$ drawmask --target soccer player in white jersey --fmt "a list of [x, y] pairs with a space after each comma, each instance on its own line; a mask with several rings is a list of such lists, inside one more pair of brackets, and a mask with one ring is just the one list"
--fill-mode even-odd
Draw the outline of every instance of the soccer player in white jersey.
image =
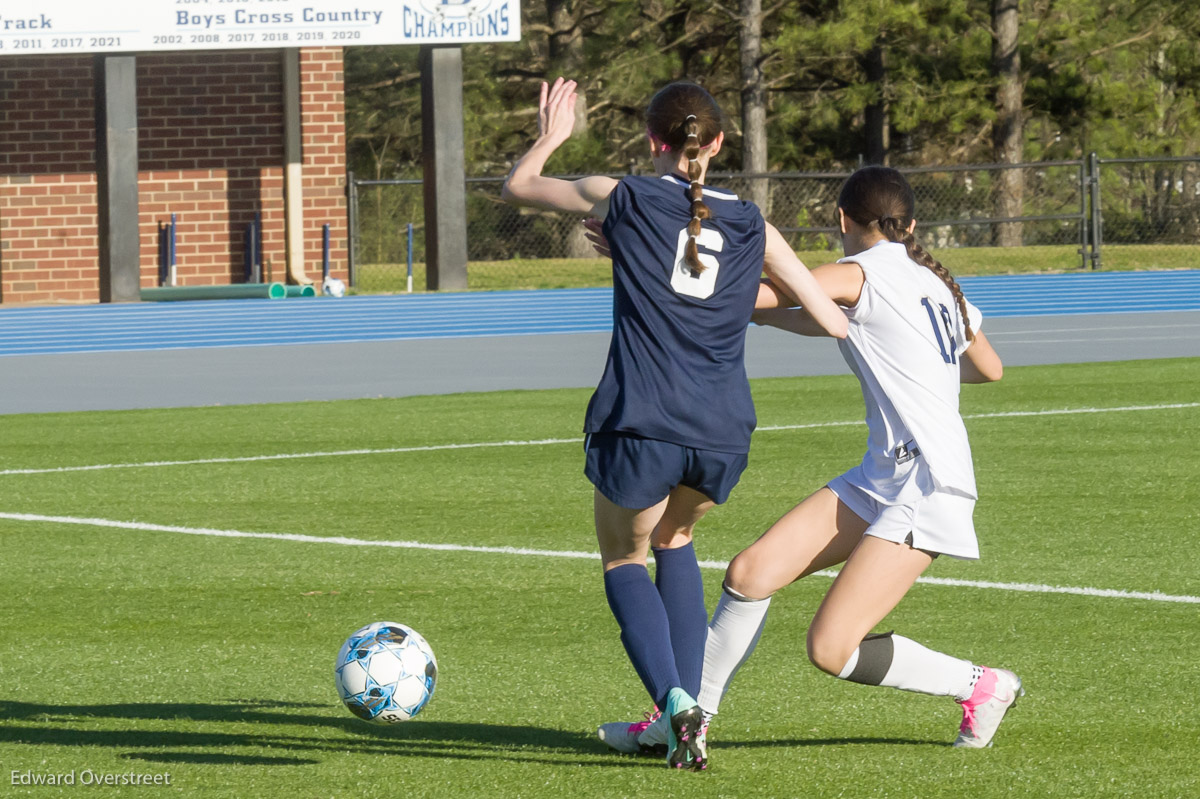
[[[722, 695], [759, 640], [772, 594], [801, 577], [844, 563], [817, 611], [806, 636], [808, 657], [819, 669], [844, 680], [954, 698], [961, 704], [963, 715], [955, 747], [988, 747], [1007, 710], [1023, 692], [1021, 681], [1012, 671], [990, 668], [932, 650], [894, 632], [871, 634], [939, 553], [962, 559], [979, 558], [972, 516], [977, 496], [969, 443], [959, 411], [959, 382], [990, 382], [1002, 377], [1002, 363], [980, 329], [981, 313], [965, 299], [955, 279], [914, 238], [914, 196], [905, 178], [894, 169], [866, 166], [847, 179], [838, 201], [846, 257], [812, 270], [824, 290], [845, 309], [850, 324], [848, 337], [838, 343], [845, 359], [862, 384], [869, 435], [864, 460], [799, 503], [729, 564], [721, 597], [709, 626], [699, 703], [707, 721], [717, 712]], [[661, 728], [640, 723], [608, 725], [608, 739], [627, 752], [659, 744]], [[756, 320], [798, 333], [822, 335], [802, 310], [779, 308], [756, 313]]]
[[[667, 764], [702, 771], [707, 765], [701, 713], [694, 697], [699, 690], [707, 619], [701, 576], [692, 541], [693, 528], [712, 506], [724, 502], [746, 465], [755, 416], [744, 364], [744, 336], [758, 299], [763, 269], [835, 335], [845, 335], [847, 320], [752, 203], [702, 185], [710, 158], [719, 152], [723, 139], [720, 110], [709, 93], [695, 84], [677, 81], [656, 93], [646, 113], [648, 148], [657, 174], [622, 178], [593, 176], [571, 181], [541, 175], [548, 157], [569, 138], [574, 124], [575, 82], [561, 80], [541, 87], [538, 139], [512, 169], [502, 194], [507, 202], [600, 217], [613, 256], [614, 326], [606, 367], [586, 413], [585, 473], [594, 486], [594, 515], [607, 595], [628, 656], [666, 722]], [[653, 546], [657, 573], [652, 583], [645, 563]]]

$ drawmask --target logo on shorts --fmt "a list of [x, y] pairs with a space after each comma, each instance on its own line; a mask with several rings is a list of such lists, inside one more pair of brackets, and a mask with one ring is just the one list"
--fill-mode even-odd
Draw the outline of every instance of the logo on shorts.
[[912, 460], [921, 454], [919, 449], [913, 441], [898, 445], [895, 449], [894, 456], [896, 464], [902, 464]]

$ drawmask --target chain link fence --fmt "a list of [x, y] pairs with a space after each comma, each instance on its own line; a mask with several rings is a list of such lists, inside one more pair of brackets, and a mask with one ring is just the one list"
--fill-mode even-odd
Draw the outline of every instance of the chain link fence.
[[[957, 275], [1109, 268], [1186, 268], [1200, 260], [1200, 157], [1101, 159], [1093, 155], [1087, 159], [1006, 165], [937, 166], [903, 169], [917, 197], [918, 238]], [[499, 200], [504, 178], [467, 178], [468, 285], [473, 289], [528, 288], [610, 285], [609, 264], [593, 254], [578, 217], [510, 206]], [[361, 292], [403, 290], [411, 269], [414, 287], [424, 289], [423, 183], [419, 180], [358, 180], [349, 176], [352, 284]], [[708, 183], [755, 200], [809, 265], [841, 256], [837, 222], [837, 196], [848, 173], [709, 174]]]
[[1195, 268], [1200, 265], [1200, 179], [1200, 157], [1126, 158], [1101, 159], [1093, 154], [1089, 160], [1090, 171], [1095, 178], [1091, 187], [1095, 268], [1145, 269], [1150, 268]]

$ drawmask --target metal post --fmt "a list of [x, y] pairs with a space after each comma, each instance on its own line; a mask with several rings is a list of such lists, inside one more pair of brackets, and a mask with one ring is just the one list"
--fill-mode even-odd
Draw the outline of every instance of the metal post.
[[327, 280], [330, 276], [330, 224], [326, 223], [323, 226], [323, 246], [322, 269], [323, 280]]
[[1084, 272], [1088, 269], [1089, 261], [1088, 247], [1089, 231], [1088, 205], [1089, 191], [1089, 184], [1086, 160], [1081, 159], [1079, 163], [1080, 216], [1080, 246], [1081, 268]]
[[1090, 183], [1091, 187], [1091, 233], [1092, 237], [1091, 248], [1091, 269], [1096, 270], [1102, 269], [1102, 223], [1100, 181], [1100, 160], [1096, 152], [1091, 152], [1089, 156], [1089, 164], [1091, 175]]
[[350, 170], [347, 174], [347, 183], [348, 201], [347, 206], [349, 235], [348, 240], [348, 282], [351, 287], [356, 286], [357, 248], [358, 230], [358, 207], [357, 186], [354, 172]]
[[422, 111], [422, 136], [424, 163], [425, 250], [427, 267], [426, 282], [428, 290], [467, 288], [467, 240], [462, 83], [462, 51], [460, 46], [423, 46], [420, 51]]
[[101, 302], [140, 301], [140, 246], [139, 238], [136, 58], [132, 56], [116, 56], [98, 55], [94, 62], [98, 225], [99, 231], [99, 298]]
[[159, 219], [158, 224], [157, 253], [158, 257], [158, 285], [163, 286], [167, 284], [168, 270], [168, 262], [169, 256], [166, 249], [167, 244], [165, 223]]
[[244, 282], [248, 284], [257, 282], [254, 275], [254, 265], [253, 222], [245, 227], [243, 236]]
[[414, 230], [413, 225], [410, 221], [407, 225], [407, 293], [412, 293], [413, 287], [413, 242]]
[[262, 281], [264, 259], [263, 248], [263, 236], [261, 212], [256, 212], [254, 220], [254, 251], [255, 259], [254, 263], [255, 267], [256, 282]]
[[173, 286], [176, 285], [176, 239], [177, 221], [176, 214], [172, 213], [169, 229], [169, 285]]
[[253, 283], [263, 283], [261, 237], [260, 222], [257, 214], [255, 219], [250, 222], [246, 230], [248, 259], [247, 264], [248, 276], [247, 281]]

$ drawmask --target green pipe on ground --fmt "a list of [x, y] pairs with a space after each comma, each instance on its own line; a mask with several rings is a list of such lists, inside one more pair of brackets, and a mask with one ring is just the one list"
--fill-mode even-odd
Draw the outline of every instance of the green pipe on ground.
[[312, 297], [316, 295], [315, 286], [311, 285], [295, 286], [289, 285], [285, 287], [286, 297]]
[[240, 298], [262, 298], [279, 299], [289, 296], [287, 287], [280, 283], [245, 284], [192, 286], [170, 286], [140, 289], [140, 297], [142, 301], [175, 301]]

